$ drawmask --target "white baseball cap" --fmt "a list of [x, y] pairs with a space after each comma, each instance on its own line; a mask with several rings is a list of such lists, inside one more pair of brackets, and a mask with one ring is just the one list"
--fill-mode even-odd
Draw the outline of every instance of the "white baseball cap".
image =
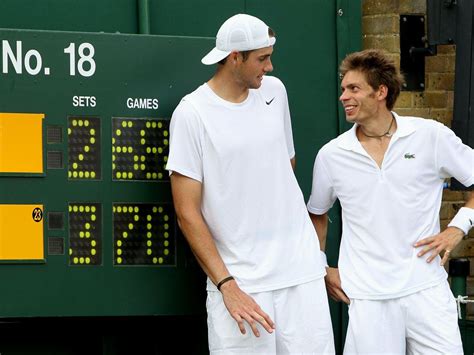
[[210, 51], [207, 55], [202, 58], [201, 62], [206, 65], [214, 64], [225, 58], [233, 51], [242, 51], [253, 50], [273, 46], [277, 38], [269, 36], [269, 27], [261, 20], [253, 16], [245, 14], [238, 14], [231, 17], [224, 22], [217, 33], [216, 40], [216, 47]]

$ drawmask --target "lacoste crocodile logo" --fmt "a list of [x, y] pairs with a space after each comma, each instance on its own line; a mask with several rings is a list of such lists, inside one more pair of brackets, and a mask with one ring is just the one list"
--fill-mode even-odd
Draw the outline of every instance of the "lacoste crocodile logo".
[[406, 159], [415, 159], [415, 154], [407, 153], [404, 155], [405, 160]]
[[275, 98], [276, 97], [273, 98], [269, 101], [265, 101], [266, 104], [269, 105], [272, 103]]

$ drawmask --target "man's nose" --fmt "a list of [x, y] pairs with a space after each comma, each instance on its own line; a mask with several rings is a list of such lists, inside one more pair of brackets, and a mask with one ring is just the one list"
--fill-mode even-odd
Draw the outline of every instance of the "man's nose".
[[267, 65], [266, 65], [264, 70], [266, 71], [264, 72], [272, 72], [273, 70], [273, 66], [271, 61], [269, 58]]

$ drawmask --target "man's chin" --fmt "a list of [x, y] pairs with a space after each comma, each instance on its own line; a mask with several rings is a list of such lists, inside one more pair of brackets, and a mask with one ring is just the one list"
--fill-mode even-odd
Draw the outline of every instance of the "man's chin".
[[346, 113], [346, 121], [350, 123], [355, 123], [356, 119], [355, 116], [351, 115], [347, 115]]

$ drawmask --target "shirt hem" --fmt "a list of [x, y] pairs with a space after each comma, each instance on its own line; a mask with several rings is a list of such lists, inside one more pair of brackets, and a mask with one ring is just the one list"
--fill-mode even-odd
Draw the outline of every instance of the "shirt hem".
[[197, 174], [184, 169], [172, 167], [173, 166], [167, 166], [166, 168], [170, 173], [171, 176], [172, 172], [176, 172], [180, 174], [198, 181], [202, 183], [202, 177]]
[[[244, 285], [238, 285], [242, 290], [247, 293], [257, 293], [262, 292], [273, 291], [285, 288], [291, 287], [309, 282], [323, 278], [327, 274], [324, 270], [322, 273], [305, 277], [291, 282], [280, 283], [276, 284], [258, 287], [248, 287]], [[206, 290], [210, 292], [219, 292], [214, 284], [208, 281], [207, 283]]]
[[325, 209], [315, 208], [311, 206], [308, 203], [307, 208], [307, 209], [310, 213], [320, 215], [324, 214], [328, 212], [330, 208]]
[[465, 187], [469, 187], [473, 185], [474, 185], [474, 177], [470, 177], [472, 178], [469, 178], [464, 181], [460, 181]]
[[435, 286], [444, 281], [448, 278], [444, 275], [443, 277], [415, 287], [395, 293], [385, 294], [365, 294], [349, 293], [345, 291], [349, 298], [352, 299], [379, 300], [394, 299], [404, 297]]

